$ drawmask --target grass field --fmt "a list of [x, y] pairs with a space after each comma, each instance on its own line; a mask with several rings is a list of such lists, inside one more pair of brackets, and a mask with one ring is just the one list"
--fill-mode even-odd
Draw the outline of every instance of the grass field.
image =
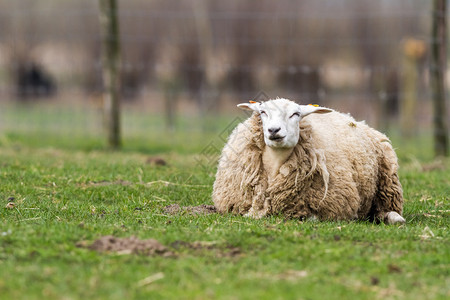
[[[220, 130], [206, 134], [194, 133], [190, 136], [174, 133], [169, 140], [163, 133], [148, 134], [148, 139], [132, 138], [126, 140], [124, 152], [104, 151], [97, 137], [84, 138], [67, 135], [47, 135], [37, 129], [33, 134], [24, 131], [0, 133], [0, 299], [448, 299], [450, 295], [450, 160], [433, 161], [428, 138], [411, 144], [394, 142], [401, 160], [401, 176], [405, 197], [404, 213], [407, 223], [402, 226], [390, 226], [361, 222], [304, 222], [276, 217], [254, 220], [232, 215], [193, 215], [185, 211], [170, 215], [164, 208], [170, 204], [189, 205], [211, 204], [211, 193], [214, 180], [214, 162], [217, 152], [208, 150], [211, 141], [213, 150], [221, 147]], [[156, 239], [173, 254], [168, 256], [93, 251], [85, 247], [106, 234], [124, 238], [134, 236], [140, 239]], [[169, 164], [160, 167], [146, 162], [157, 154]]]

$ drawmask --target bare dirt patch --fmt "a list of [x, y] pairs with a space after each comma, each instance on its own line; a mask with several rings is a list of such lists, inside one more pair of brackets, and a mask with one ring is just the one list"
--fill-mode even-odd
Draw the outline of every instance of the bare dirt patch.
[[187, 249], [196, 253], [202, 255], [209, 252], [214, 254], [215, 257], [238, 257], [242, 255], [242, 252], [240, 248], [229, 245], [224, 245], [220, 243], [212, 241], [197, 241], [193, 242], [179, 241], [174, 241], [170, 246], [176, 250]]
[[182, 252], [187, 250], [188, 253], [196, 255], [211, 255], [217, 258], [235, 258], [243, 255], [241, 248], [213, 241], [198, 241], [192, 242], [180, 241], [176, 241], [167, 246], [165, 246], [155, 239], [151, 239], [141, 240], [134, 236], [127, 238], [120, 238], [112, 236], [103, 236], [91, 243], [87, 241], [81, 241], [76, 244], [76, 247], [85, 248], [102, 253], [113, 253], [121, 255], [125, 255], [132, 254], [152, 256], [173, 257], [178, 257], [177, 252]]
[[141, 240], [134, 236], [127, 238], [119, 238], [112, 236], [104, 236], [94, 241], [90, 246], [85, 242], [79, 242], [76, 246], [86, 248], [99, 252], [107, 252], [121, 254], [135, 254], [152, 256], [156, 256], [171, 257], [175, 254], [165, 246], [160, 243], [155, 239], [151, 239]]
[[166, 166], [167, 164], [166, 159], [165, 161], [162, 157], [156, 156], [151, 156], [147, 158], [146, 163], [153, 166]]
[[402, 273], [402, 269], [397, 265], [393, 264], [389, 264], [388, 267], [389, 274], [390, 273]]
[[217, 212], [216, 208], [212, 205], [208, 205], [190, 206], [181, 206], [177, 204], [173, 204], [164, 207], [164, 212], [167, 214], [171, 215], [175, 215], [181, 213], [187, 213], [193, 215], [201, 215], [212, 214], [217, 213]]
[[91, 181], [87, 183], [81, 183], [80, 186], [85, 187], [96, 187], [103, 186], [118, 185], [127, 186], [132, 184], [133, 183], [125, 180], [121, 180], [111, 181], [103, 180], [101, 181]]

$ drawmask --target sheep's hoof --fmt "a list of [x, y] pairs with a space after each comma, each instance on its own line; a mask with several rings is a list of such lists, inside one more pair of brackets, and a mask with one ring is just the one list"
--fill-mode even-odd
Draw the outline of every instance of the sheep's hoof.
[[312, 215], [310, 216], [306, 219], [308, 222], [318, 222], [319, 220], [319, 218], [314, 215]]
[[392, 211], [387, 213], [386, 212], [385, 219], [385, 223], [390, 225], [395, 224], [403, 224], [406, 222], [404, 218], [396, 212]]
[[256, 210], [252, 208], [250, 208], [250, 209], [244, 216], [244, 217], [248, 217], [256, 219], [260, 219], [266, 215], [266, 210]]

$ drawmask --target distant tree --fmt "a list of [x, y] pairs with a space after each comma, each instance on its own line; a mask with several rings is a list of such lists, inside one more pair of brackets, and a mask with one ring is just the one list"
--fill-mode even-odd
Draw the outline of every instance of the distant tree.
[[432, 57], [431, 74], [432, 94], [433, 102], [434, 124], [434, 147], [436, 156], [447, 156], [449, 144], [448, 141], [448, 128], [446, 122], [446, 116], [447, 112], [446, 108], [445, 91], [445, 76], [446, 66], [447, 26], [446, 22], [447, 15], [446, 0], [434, 0], [433, 5], [432, 43], [431, 55]]
[[108, 137], [108, 144], [111, 149], [118, 149], [121, 145], [120, 122], [120, 54], [119, 32], [118, 13], [117, 0], [99, 0], [100, 8], [100, 24], [103, 36], [102, 61], [104, 89], [104, 95], [103, 95], [105, 123]]

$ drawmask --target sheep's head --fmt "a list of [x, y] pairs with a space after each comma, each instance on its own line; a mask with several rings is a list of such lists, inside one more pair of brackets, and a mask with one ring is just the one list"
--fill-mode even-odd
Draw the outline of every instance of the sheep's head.
[[272, 148], [293, 148], [298, 143], [300, 132], [299, 122], [304, 117], [312, 113], [325, 113], [332, 112], [331, 109], [310, 105], [300, 105], [292, 101], [285, 99], [277, 99], [259, 103], [255, 102], [238, 104], [238, 107], [242, 109], [255, 111], [259, 113], [263, 124], [264, 140], [266, 145]]

